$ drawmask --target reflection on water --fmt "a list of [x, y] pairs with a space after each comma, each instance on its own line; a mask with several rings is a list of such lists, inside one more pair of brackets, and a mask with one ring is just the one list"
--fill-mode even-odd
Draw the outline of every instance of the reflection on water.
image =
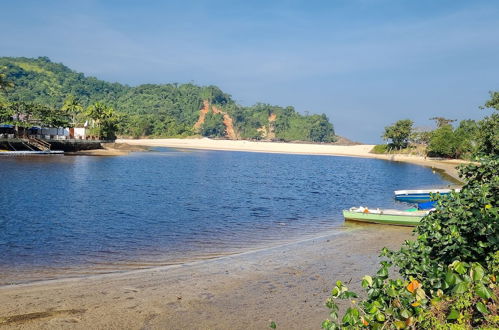
[[341, 209], [364, 204], [373, 207], [407, 207], [392, 199], [392, 190], [448, 185], [441, 177], [420, 166], [373, 159], [212, 151], [187, 152], [159, 147], [155, 152], [136, 153], [120, 157], [62, 156], [6, 157], [0, 160], [0, 284], [55, 277], [161, 265], [231, 253], [305, 237], [340, 227], [343, 223]]

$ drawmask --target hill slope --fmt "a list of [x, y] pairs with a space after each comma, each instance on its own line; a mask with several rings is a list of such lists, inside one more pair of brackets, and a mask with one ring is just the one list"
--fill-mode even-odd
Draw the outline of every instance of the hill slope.
[[47, 105], [54, 108], [59, 109], [68, 95], [74, 95], [84, 107], [98, 101], [112, 106], [123, 115], [119, 133], [123, 135], [136, 136], [179, 136], [200, 133], [207, 136], [219, 136], [233, 139], [237, 138], [293, 140], [328, 142], [334, 139], [333, 126], [325, 115], [301, 115], [292, 107], [283, 107], [260, 104], [249, 107], [245, 107], [235, 104], [231, 97], [215, 86], [199, 86], [192, 84], [146, 84], [133, 87], [117, 83], [109, 83], [74, 71], [62, 64], [52, 62], [47, 57], [31, 58], [0, 57], [0, 70], [6, 74], [6, 79], [13, 82], [15, 86], [5, 96], [8, 102], [23, 101]]

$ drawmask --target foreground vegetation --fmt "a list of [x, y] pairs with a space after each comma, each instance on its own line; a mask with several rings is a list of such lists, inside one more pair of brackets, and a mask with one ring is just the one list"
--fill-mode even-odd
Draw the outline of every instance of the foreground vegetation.
[[[196, 134], [213, 137], [223, 137], [227, 135], [227, 128], [222, 114], [210, 111], [199, 129], [194, 128], [204, 101], [231, 117], [237, 137], [243, 139], [254, 139], [297, 140], [321, 142], [331, 142], [335, 139], [333, 126], [325, 115], [302, 115], [292, 107], [283, 107], [260, 104], [248, 107], [241, 106], [235, 103], [230, 96], [215, 86], [199, 86], [192, 84], [148, 84], [132, 87], [122, 84], [105, 82], [76, 72], [61, 64], [51, 62], [47, 57], [40, 57], [36, 59], [3, 57], [0, 60], [0, 110], [0, 124], [12, 121], [12, 113], [18, 105], [22, 108], [30, 107], [50, 109], [53, 116], [62, 116], [65, 122], [67, 116], [63, 109], [65, 103], [71, 98], [78, 106], [73, 109], [82, 110], [72, 114], [72, 118], [80, 121], [74, 124], [82, 125], [88, 116], [83, 114], [92, 106], [99, 105], [94, 111], [102, 108], [113, 109], [113, 129], [113, 134], [132, 137], [152, 136], [157, 137], [169, 137], [188, 136]], [[60, 122], [47, 120], [47, 124], [56, 125]], [[91, 119], [102, 124], [104, 118]], [[34, 115], [40, 116], [40, 111]], [[100, 117], [110, 117], [104, 114]], [[25, 124], [19, 121], [19, 125]]]
[[429, 131], [419, 131], [413, 128], [413, 122], [409, 119], [400, 120], [392, 125], [385, 128], [385, 133], [381, 136], [386, 140], [392, 141], [389, 144], [376, 146], [373, 150], [374, 153], [402, 152], [411, 152], [418, 149], [428, 156], [436, 157], [457, 158], [470, 159], [476, 156], [487, 154], [499, 154], [499, 92], [491, 92], [491, 98], [480, 108], [485, 109], [493, 109], [495, 112], [481, 120], [463, 120], [455, 128], [453, 125], [454, 120], [441, 117], [430, 118], [436, 122], [436, 129]]
[[[415, 230], [416, 241], [408, 241], [397, 251], [382, 250], [382, 255], [388, 259], [382, 262], [375, 276], [366, 275], [362, 280], [362, 286], [366, 291], [366, 298], [356, 302], [357, 294], [350, 291], [340, 280], [336, 283], [327, 302], [331, 318], [322, 323], [323, 329], [358, 328], [385, 329], [470, 329], [474, 328], [491, 329], [499, 329], [499, 287], [497, 282], [499, 274], [499, 172], [499, 162], [497, 154], [482, 161], [481, 165], [470, 164], [460, 169], [460, 175], [466, 183], [459, 193], [453, 193], [449, 196], [434, 196], [438, 203], [437, 208], [422, 220]], [[340, 318], [338, 312], [337, 299], [350, 299], [351, 305]], [[398, 270], [400, 277], [393, 278], [389, 276], [390, 270], [394, 265]]]
[[[434, 118], [437, 122], [437, 129], [425, 136], [412, 133], [412, 121], [404, 120], [386, 128], [384, 137], [392, 140], [391, 146], [399, 151], [409, 146], [413, 138], [426, 139], [428, 154], [475, 157], [479, 162], [460, 167], [460, 177], [465, 183], [460, 192], [454, 192], [447, 196], [433, 196], [437, 203], [436, 209], [426, 216], [415, 229], [416, 241], [406, 241], [398, 251], [383, 250], [381, 256], [386, 257], [375, 275], [366, 275], [362, 280], [362, 286], [366, 291], [360, 301], [356, 302], [357, 294], [349, 290], [342, 281], [337, 281], [326, 304], [330, 311], [330, 318], [322, 323], [323, 329], [356, 329], [360, 328], [381, 329], [499, 329], [499, 288], [498, 284], [499, 268], [499, 114], [496, 112], [480, 121], [462, 121], [455, 130], [451, 125], [452, 121], [444, 118]], [[494, 92], [484, 107], [499, 110], [499, 92]], [[350, 305], [343, 315], [339, 315], [338, 299], [350, 300]], [[392, 267], [398, 270], [399, 276], [395, 277], [389, 276]], [[386, 147], [378, 147], [378, 152], [386, 152]]]

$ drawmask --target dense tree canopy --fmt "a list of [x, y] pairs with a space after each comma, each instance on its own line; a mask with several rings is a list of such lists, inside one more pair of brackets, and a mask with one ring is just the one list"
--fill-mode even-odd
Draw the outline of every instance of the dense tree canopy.
[[[400, 120], [393, 125], [385, 128], [383, 138], [392, 140], [392, 146], [398, 149], [409, 147], [414, 148], [421, 145], [426, 146], [426, 153], [430, 156], [471, 159], [476, 157], [489, 156], [493, 156], [497, 157], [499, 154], [499, 92], [490, 92], [491, 98], [480, 108], [484, 110], [491, 109], [495, 112], [477, 121], [469, 119], [460, 121], [456, 129], [452, 124], [455, 120], [439, 117], [430, 118], [430, 120], [435, 120], [437, 128], [433, 130], [421, 130], [412, 129], [412, 121], [408, 120]], [[373, 152], [383, 153], [388, 151], [386, 146], [380, 145], [375, 148]]]
[[385, 127], [385, 131], [382, 136], [385, 140], [392, 139], [392, 144], [395, 149], [400, 149], [405, 148], [408, 144], [412, 129], [413, 121], [409, 119], [403, 119], [405, 120], [400, 120], [390, 126]]
[[225, 136], [226, 129], [223, 123], [223, 114], [217, 114], [210, 112], [205, 116], [205, 121], [201, 127], [201, 135], [209, 137], [221, 137]]
[[325, 115], [302, 115], [292, 107], [281, 107], [263, 104], [247, 107], [237, 105], [230, 96], [215, 86], [199, 86], [192, 84], [146, 84], [133, 87], [117, 83], [110, 83], [76, 72], [61, 64], [51, 62], [47, 57], [40, 57], [36, 59], [1, 57], [0, 64], [3, 68], [0, 83], [5, 87], [7, 80], [15, 85], [4, 98], [9, 102], [24, 102], [44, 105], [53, 109], [60, 109], [71, 123], [76, 123], [85, 109], [98, 102], [116, 110], [120, 120], [116, 127], [118, 134], [135, 137], [146, 136], [187, 136], [199, 133], [208, 136], [222, 136], [227, 129], [220, 126], [221, 121], [220, 117], [212, 113], [206, 117], [210, 120], [198, 130], [193, 128], [199, 117], [199, 111], [203, 106], [203, 101], [207, 101], [232, 117], [237, 137], [255, 139], [297, 140], [323, 142], [329, 142], [334, 140], [333, 126]]

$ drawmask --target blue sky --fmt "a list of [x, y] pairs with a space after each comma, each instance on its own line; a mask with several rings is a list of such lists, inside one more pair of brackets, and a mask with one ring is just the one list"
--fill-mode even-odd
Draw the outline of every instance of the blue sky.
[[129, 0], [89, 1], [20, 1], [2, 0], [0, 15], [0, 56], [50, 57], [54, 62], [61, 62], [73, 69], [101, 79], [134, 85], [145, 83], [193, 82], [204, 85], [213, 84], [230, 94], [239, 104], [248, 105], [261, 102], [284, 106], [293, 105], [299, 112], [326, 113], [333, 123], [338, 134], [366, 143], [378, 143], [384, 127], [399, 119], [410, 118], [419, 126], [433, 126], [430, 117], [441, 116], [456, 119], [478, 119], [490, 113], [477, 108], [488, 99], [488, 91], [499, 90], [499, 1], [421, 0], [240, 1], [133, 1]]

